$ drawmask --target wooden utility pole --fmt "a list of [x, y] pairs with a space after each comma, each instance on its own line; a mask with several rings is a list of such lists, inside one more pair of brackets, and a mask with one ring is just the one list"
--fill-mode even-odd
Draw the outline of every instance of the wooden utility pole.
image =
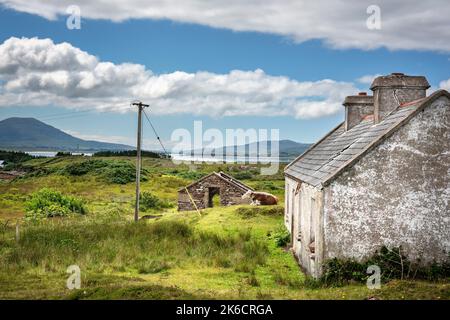
[[145, 107], [149, 107], [149, 105], [141, 102], [135, 102], [131, 104], [138, 107], [138, 118], [137, 141], [137, 149], [136, 172], [136, 198], [135, 211], [134, 220], [137, 222], [139, 219], [139, 211], [140, 189], [140, 184], [141, 162], [141, 150], [142, 128], [142, 112]]

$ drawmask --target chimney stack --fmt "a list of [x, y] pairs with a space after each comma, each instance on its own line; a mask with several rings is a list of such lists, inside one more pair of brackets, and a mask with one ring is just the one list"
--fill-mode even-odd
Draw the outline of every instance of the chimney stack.
[[381, 121], [391, 112], [396, 109], [399, 105], [426, 97], [426, 91], [430, 86], [426, 78], [422, 76], [409, 76], [402, 73], [393, 73], [389, 75], [377, 77], [373, 82], [370, 88], [373, 92], [374, 100], [374, 119], [375, 123], [379, 123]]
[[345, 106], [345, 131], [349, 130], [358, 124], [368, 115], [374, 115], [374, 101], [373, 96], [368, 96], [366, 92], [361, 92], [357, 95], [353, 96], [347, 96], [344, 101], [343, 105]]

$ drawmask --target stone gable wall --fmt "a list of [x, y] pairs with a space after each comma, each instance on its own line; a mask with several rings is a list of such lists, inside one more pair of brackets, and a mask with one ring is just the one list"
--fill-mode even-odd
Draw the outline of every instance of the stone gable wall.
[[[226, 206], [240, 204], [248, 204], [252, 201], [249, 199], [241, 199], [242, 196], [246, 191], [220, 178], [216, 175], [212, 175], [187, 187], [189, 192], [199, 209], [203, 209], [208, 207], [209, 197], [209, 188], [219, 188], [220, 206]], [[196, 210], [195, 209], [185, 189], [178, 191], [178, 211]]]
[[441, 97], [417, 115], [328, 186], [325, 190], [324, 216], [325, 234], [325, 258], [354, 258], [361, 260], [371, 255], [382, 246], [395, 247], [401, 246], [408, 258], [413, 261], [420, 258], [423, 265], [434, 261], [441, 262], [449, 258], [450, 248], [450, 101], [445, 97]]

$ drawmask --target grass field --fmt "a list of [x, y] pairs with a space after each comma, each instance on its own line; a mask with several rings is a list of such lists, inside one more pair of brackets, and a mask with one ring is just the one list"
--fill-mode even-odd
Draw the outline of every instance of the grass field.
[[[356, 283], [340, 287], [320, 287], [312, 285], [299, 268], [290, 251], [277, 245], [277, 236], [283, 232], [283, 207], [255, 212], [251, 206], [215, 207], [198, 212], [177, 212], [175, 207], [149, 210], [140, 214], [159, 217], [133, 223], [134, 183], [130, 182], [122, 184], [111, 182], [111, 175], [117, 176], [127, 172], [125, 163], [131, 164], [134, 159], [120, 158], [98, 159], [109, 163], [86, 163], [87, 159], [80, 156], [48, 159], [35, 159], [22, 164], [30, 173], [23, 178], [0, 183], [0, 299], [242, 299], [450, 299], [449, 282], [407, 281], [396, 280], [382, 285], [380, 290], [368, 290], [364, 284]], [[142, 190], [153, 194], [166, 203], [176, 204], [177, 189], [212, 171], [226, 171], [259, 190], [273, 193], [283, 199], [284, 183], [281, 174], [267, 178], [259, 176], [257, 167], [233, 165], [199, 165], [195, 169], [184, 165], [175, 166], [171, 161], [146, 158], [143, 163], [145, 180], [142, 184]], [[24, 219], [25, 203], [32, 193], [47, 187], [84, 200], [88, 214], [29, 221]], [[66, 289], [67, 269], [69, 265], [78, 265], [81, 270], [81, 290]], [[20, 222], [20, 240], [15, 240], [15, 223]]]

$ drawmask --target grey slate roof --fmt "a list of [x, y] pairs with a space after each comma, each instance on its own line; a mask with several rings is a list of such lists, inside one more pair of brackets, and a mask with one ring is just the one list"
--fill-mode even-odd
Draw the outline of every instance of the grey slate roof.
[[371, 148], [380, 142], [387, 136], [393, 133], [411, 118], [418, 112], [443, 94], [450, 98], [450, 94], [444, 90], [439, 90], [428, 97], [402, 105], [378, 124], [374, 125], [373, 119], [368, 119], [363, 121], [346, 132], [344, 129], [345, 124], [342, 123], [304, 153], [288, 165], [285, 169], [286, 175], [316, 187], [321, 187], [331, 181], [336, 177], [347, 167], [353, 164]]

